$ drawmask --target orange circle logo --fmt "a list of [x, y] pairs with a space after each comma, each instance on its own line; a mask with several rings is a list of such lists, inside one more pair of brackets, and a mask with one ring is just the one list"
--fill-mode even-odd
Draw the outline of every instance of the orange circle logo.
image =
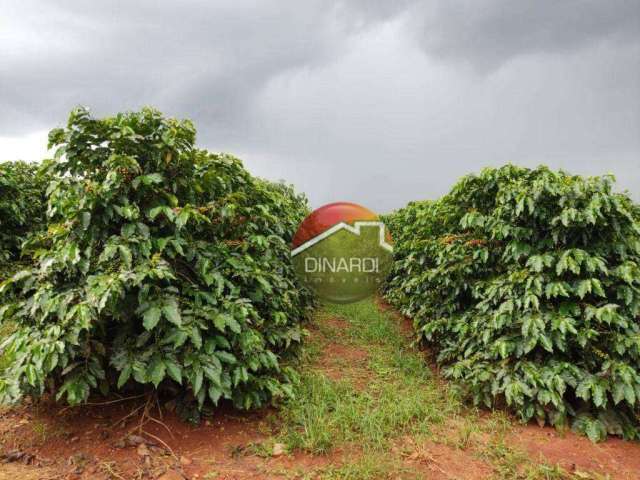
[[338, 303], [348, 303], [360, 300], [376, 292], [390, 270], [392, 259], [391, 237], [377, 215], [369, 209], [354, 203], [338, 202], [326, 205], [314, 211], [302, 222], [292, 242], [292, 258], [295, 270], [305, 285], [323, 299]]

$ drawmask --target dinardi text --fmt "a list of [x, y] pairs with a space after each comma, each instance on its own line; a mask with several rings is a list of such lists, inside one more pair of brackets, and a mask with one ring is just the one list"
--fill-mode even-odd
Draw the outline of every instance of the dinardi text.
[[331, 258], [325, 257], [307, 257], [305, 260], [305, 273], [341, 272], [374, 273], [379, 273], [379, 259], [374, 257], [335, 257]]

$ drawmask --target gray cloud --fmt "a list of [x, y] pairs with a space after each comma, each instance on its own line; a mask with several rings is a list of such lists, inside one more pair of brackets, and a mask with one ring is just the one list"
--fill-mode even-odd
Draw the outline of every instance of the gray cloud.
[[516, 1], [494, 0], [479, 1], [464, 0], [460, 1], [443, 1], [433, 5], [419, 3], [413, 17], [418, 36], [427, 52], [464, 61], [482, 69], [496, 68], [513, 58], [524, 54], [547, 53], [567, 53], [603, 42], [613, 42], [623, 47], [626, 42], [637, 42], [640, 37], [640, 3], [636, 0], [560, 0]]
[[272, 76], [296, 68], [315, 65], [339, 58], [344, 40], [364, 25], [378, 20], [379, 14], [365, 14], [359, 9], [352, 9], [340, 2], [330, 3], [314, 0], [302, 3], [293, 1], [173, 2], [140, 1], [88, 2], [66, 0], [55, 2], [27, 1], [9, 6], [4, 23], [10, 28], [0, 53], [2, 75], [0, 82], [0, 102], [20, 116], [20, 121], [13, 121], [8, 114], [0, 120], [0, 128], [18, 132], [30, 128], [30, 120], [47, 124], [56, 119], [72, 104], [87, 103], [99, 112], [133, 108], [145, 104], [159, 104], [178, 114], [190, 115], [197, 121], [215, 122], [222, 129], [228, 128], [230, 120], [241, 122], [250, 113], [253, 97]]
[[269, 178], [289, 180], [308, 193], [314, 205], [342, 199], [357, 201], [382, 211], [396, 208], [413, 199], [432, 198], [445, 192], [460, 175], [509, 161], [532, 166], [542, 163], [584, 174], [616, 173], [622, 186], [640, 194], [640, 1], [548, 1], [514, 2], [506, 0], [451, 2], [326, 1], [140, 2], [25, 1], [4, 6], [0, 20], [0, 137], [17, 137], [62, 124], [70, 108], [78, 104], [90, 105], [98, 116], [151, 104], [172, 115], [195, 120], [201, 145], [238, 154], [252, 171]]

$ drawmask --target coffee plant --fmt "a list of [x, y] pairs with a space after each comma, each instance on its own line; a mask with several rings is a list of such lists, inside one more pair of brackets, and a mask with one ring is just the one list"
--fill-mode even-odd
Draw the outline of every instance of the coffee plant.
[[229, 398], [237, 408], [251, 408], [290, 394], [293, 371], [282, 362], [294, 354], [303, 334], [301, 323], [309, 312], [312, 299], [296, 282], [290, 261], [289, 241], [308, 209], [305, 197], [294, 194], [292, 188], [252, 177], [235, 158], [194, 148], [195, 130], [191, 122], [166, 119], [152, 109], [96, 120], [83, 108], [72, 111], [66, 128], [50, 131], [49, 146], [58, 148], [47, 170], [53, 179], [47, 191], [49, 226], [40, 248], [35, 251], [35, 267], [20, 271], [0, 285], [5, 304], [0, 309], [0, 321], [15, 323], [16, 329], [0, 346], [13, 361], [0, 377], [0, 400], [11, 403], [26, 394], [37, 396], [49, 392], [73, 405], [86, 401], [90, 394], [129, 389], [179, 392], [200, 408]]
[[0, 163], [0, 281], [29, 261], [29, 253], [21, 251], [23, 244], [30, 239], [44, 228], [45, 221], [46, 199], [44, 193], [47, 187], [49, 179], [45, 172], [39, 171], [40, 164], [32, 164], [20, 161]]
[[395, 264], [386, 289], [386, 297], [412, 319], [421, 339], [434, 346], [445, 376], [458, 382], [476, 403], [492, 407], [508, 406], [525, 421], [532, 419], [561, 427], [569, 424], [595, 441], [612, 434], [630, 438], [639, 437], [640, 380], [640, 209], [626, 194], [614, 192], [612, 177], [579, 177], [541, 167], [533, 170], [512, 165], [461, 178], [449, 194], [437, 201], [414, 203], [387, 217], [395, 242]]

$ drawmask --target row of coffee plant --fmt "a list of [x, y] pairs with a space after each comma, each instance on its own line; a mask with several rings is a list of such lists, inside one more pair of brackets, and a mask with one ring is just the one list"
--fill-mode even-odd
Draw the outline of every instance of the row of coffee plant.
[[437, 201], [412, 203], [386, 218], [395, 239], [395, 264], [385, 292], [388, 300], [413, 320], [418, 336], [434, 349], [445, 376], [456, 381], [475, 402], [490, 407], [508, 407], [525, 420], [533, 419], [560, 427], [571, 426], [597, 441], [609, 433], [630, 438], [639, 437], [640, 387], [640, 209], [627, 194], [615, 192], [613, 178], [574, 176], [546, 168], [528, 169], [509, 165], [462, 178], [447, 195]]
[[0, 163], [0, 281], [22, 266], [29, 263], [29, 248], [23, 248], [24, 244], [34, 238], [44, 228], [45, 222], [46, 200], [44, 195], [49, 179], [45, 171], [40, 169], [40, 165], [20, 161]]
[[[168, 120], [152, 109], [97, 120], [84, 108], [72, 111], [67, 126], [49, 133], [50, 148], [56, 148], [55, 158], [42, 168], [50, 183], [46, 189], [46, 227], [31, 247], [32, 263], [0, 283], [0, 322], [12, 325], [13, 333], [0, 341], [0, 353], [11, 360], [0, 376], [0, 401], [13, 402], [28, 394], [36, 397], [48, 392], [74, 405], [86, 401], [92, 392], [164, 391], [178, 393], [196, 408], [228, 399], [238, 408], [252, 408], [291, 393], [292, 370], [285, 365], [304, 335], [301, 325], [312, 305], [312, 297], [298, 285], [290, 263], [289, 243], [301, 219], [308, 213], [307, 200], [285, 185], [271, 183], [251, 176], [236, 158], [195, 148], [195, 129], [189, 121]], [[38, 204], [10, 203], [13, 195], [20, 199], [25, 183], [19, 177], [22, 165], [6, 191], [6, 175], [2, 175], [0, 206], [16, 227], [4, 228], [1, 247], [3, 257], [17, 256], [25, 225], [41, 216]]]

